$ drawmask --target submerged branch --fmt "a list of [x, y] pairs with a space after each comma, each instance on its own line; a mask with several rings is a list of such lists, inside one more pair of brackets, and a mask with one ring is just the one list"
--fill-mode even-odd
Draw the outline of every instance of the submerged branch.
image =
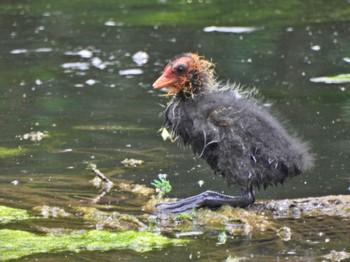
[[87, 170], [89, 170], [93, 172], [96, 176], [92, 181], [92, 182], [96, 187], [101, 189], [101, 193], [92, 200], [92, 203], [98, 203], [102, 197], [112, 189], [114, 185], [112, 181], [110, 181], [98, 168], [97, 170], [97, 165], [92, 163], [89, 163], [87, 167]]

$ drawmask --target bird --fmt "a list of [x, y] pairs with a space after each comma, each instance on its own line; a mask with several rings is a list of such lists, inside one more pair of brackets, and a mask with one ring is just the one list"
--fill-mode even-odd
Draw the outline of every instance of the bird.
[[164, 112], [165, 119], [163, 127], [174, 139], [181, 138], [183, 144], [192, 148], [194, 154], [206, 161], [216, 175], [222, 176], [226, 180], [228, 185], [240, 188], [241, 194], [237, 196], [228, 195], [209, 190], [194, 196], [187, 197], [174, 202], [156, 204], [156, 213], [180, 213], [204, 207], [214, 209], [224, 205], [245, 208], [255, 202], [255, 189], [282, 184], [287, 180], [308, 170], [313, 166], [313, 155], [308, 144], [288, 132], [278, 119], [263, 106], [254, 89], [248, 90], [238, 84], [224, 83], [216, 78], [213, 63], [197, 53], [183, 53], [173, 58], [165, 67], [161, 75], [153, 84], [154, 89], [167, 88], [167, 95], [172, 96]]

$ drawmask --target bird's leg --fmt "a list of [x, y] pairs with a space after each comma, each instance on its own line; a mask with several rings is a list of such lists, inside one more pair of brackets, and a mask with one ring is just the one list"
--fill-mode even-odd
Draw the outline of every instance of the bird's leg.
[[157, 211], [156, 212], [157, 214], [166, 213], [179, 213], [183, 212], [197, 208], [205, 207], [212, 208], [216, 208], [226, 204], [235, 207], [239, 207], [244, 208], [255, 202], [255, 198], [252, 186], [250, 184], [241, 196], [231, 196], [212, 191], [206, 191], [197, 195], [182, 199], [178, 201], [169, 203], [165, 203], [157, 204], [156, 207]]

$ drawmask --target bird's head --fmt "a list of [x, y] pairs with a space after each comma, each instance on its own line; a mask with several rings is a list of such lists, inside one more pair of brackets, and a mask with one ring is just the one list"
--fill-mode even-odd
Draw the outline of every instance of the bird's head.
[[196, 54], [190, 53], [186, 53], [176, 57], [165, 67], [163, 72], [161, 76], [154, 82], [153, 87], [157, 89], [166, 87], [169, 91], [168, 94], [171, 95], [176, 94], [182, 92], [187, 98], [190, 94], [191, 97], [199, 92], [203, 90], [212, 88], [214, 81], [214, 76], [213, 63], [206, 60], [202, 57]]

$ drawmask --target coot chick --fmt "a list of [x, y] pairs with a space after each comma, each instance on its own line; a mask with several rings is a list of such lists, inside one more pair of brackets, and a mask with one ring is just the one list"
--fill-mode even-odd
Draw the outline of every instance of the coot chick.
[[175, 137], [180, 137], [185, 145], [189, 145], [193, 149], [194, 153], [205, 160], [215, 173], [224, 177], [229, 185], [238, 186], [242, 191], [242, 196], [230, 196], [211, 191], [206, 191], [198, 195], [183, 199], [176, 202], [157, 204], [157, 213], [179, 213], [195, 208], [205, 207], [214, 208], [227, 204], [236, 207], [246, 207], [255, 202], [254, 188], [266, 187], [270, 185], [276, 185], [305, 171], [312, 166], [312, 157], [306, 144], [287, 133], [280, 123], [253, 97], [252, 92], [243, 91], [237, 84], [223, 84], [215, 79], [213, 64], [197, 54], [185, 53], [174, 58], [165, 68], [162, 74], [152, 86], [157, 89], [165, 87], [169, 90], [168, 94], [173, 96], [165, 112], [165, 122], [164, 127]]

